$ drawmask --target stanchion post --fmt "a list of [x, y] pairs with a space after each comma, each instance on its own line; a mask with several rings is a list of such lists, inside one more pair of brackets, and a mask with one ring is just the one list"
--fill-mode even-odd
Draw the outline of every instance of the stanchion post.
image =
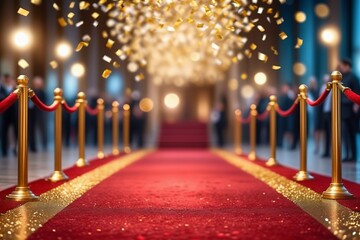
[[342, 182], [342, 173], [341, 150], [341, 107], [340, 103], [341, 91], [339, 85], [342, 79], [342, 75], [339, 71], [335, 71], [331, 73], [332, 85], [332, 181], [330, 185], [327, 190], [322, 193], [322, 197], [326, 199], [343, 199], [352, 198], [353, 196], [345, 187]]
[[242, 130], [241, 115], [241, 111], [238, 109], [236, 109], [234, 113], [234, 131], [235, 131], [234, 135], [235, 153], [238, 154], [242, 154], [242, 142], [241, 144], [242, 136]]
[[257, 108], [255, 104], [252, 104], [250, 107], [250, 151], [248, 155], [249, 160], [255, 160], [256, 158], [256, 149], [255, 151], [256, 143], [256, 124], [257, 112]]
[[131, 152], [130, 141], [130, 105], [128, 104], [124, 104], [123, 107], [123, 143], [124, 151], [125, 153], [129, 153]]
[[[53, 182], [56, 182], [69, 179], [67, 175], [63, 172], [62, 167], [62, 109], [61, 104], [60, 104], [59, 104], [55, 111], [54, 131], [55, 135], [55, 147], [54, 151], [55, 151], [54, 155], [55, 161], [54, 167], [54, 171], [53, 174], [47, 179]], [[62, 93], [63, 95], [62, 89], [58, 88], [57, 87], [54, 91], [54, 101], [59, 101], [57, 102], [61, 103], [62, 99]]]
[[119, 152], [119, 116], [118, 117], [119, 109], [119, 103], [116, 101], [115, 100], [112, 104], [112, 129], [113, 135], [112, 133], [113, 139], [112, 154], [115, 155], [119, 154], [120, 150]]
[[98, 111], [97, 118], [97, 134], [98, 150], [97, 157], [100, 159], [104, 158], [105, 154], [104, 153], [104, 100], [100, 98], [97, 101], [97, 107]]
[[299, 86], [299, 93], [300, 115], [300, 169], [297, 173], [293, 178], [297, 181], [301, 181], [313, 179], [313, 177], [307, 170], [307, 102], [306, 104], [307, 96], [307, 86], [303, 84]]
[[38, 196], [32, 193], [28, 185], [28, 93], [28, 84], [29, 80], [27, 76], [21, 75], [17, 78], [18, 98], [18, 132], [19, 130], [18, 137], [18, 184], [14, 191], [10, 194], [6, 196], [9, 199], [17, 201], [34, 201], [38, 200]]
[[278, 165], [278, 163], [276, 159], [276, 110], [277, 100], [276, 96], [272, 95], [269, 97], [269, 101], [270, 99], [267, 109], [264, 111], [269, 111], [270, 113], [270, 157], [266, 163], [267, 166], [273, 166]]
[[86, 105], [86, 101], [85, 97], [86, 97], [85, 93], [81, 92], [79, 92], [77, 96], [77, 98], [76, 103], [79, 105], [78, 110], [78, 139], [79, 157], [77, 161], [76, 160], [76, 165], [79, 167], [83, 167], [90, 164], [88, 162], [85, 158], [85, 117]]

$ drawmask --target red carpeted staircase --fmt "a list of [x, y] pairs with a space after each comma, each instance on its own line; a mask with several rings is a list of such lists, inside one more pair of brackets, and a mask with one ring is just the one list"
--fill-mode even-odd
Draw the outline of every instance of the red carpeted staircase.
[[208, 132], [207, 123], [201, 122], [187, 121], [182, 122], [168, 123], [163, 123], [161, 127], [160, 132], [158, 146], [160, 148], [208, 148], [209, 144], [209, 139]]

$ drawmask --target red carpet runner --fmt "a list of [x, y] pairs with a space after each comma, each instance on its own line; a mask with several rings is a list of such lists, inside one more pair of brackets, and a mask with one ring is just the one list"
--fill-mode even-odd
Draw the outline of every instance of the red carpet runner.
[[159, 139], [159, 148], [208, 148], [209, 144], [209, 139], [207, 125], [206, 123], [200, 122], [185, 121], [183, 122], [167, 123], [163, 123], [161, 127]]
[[67, 207], [30, 236], [31, 239], [205, 239], [337, 239], [320, 224], [290, 201], [262, 182], [234, 167], [228, 164], [218, 157], [205, 150], [170, 151], [162, 150], [149, 155], [142, 160], [118, 172], [97, 185]]

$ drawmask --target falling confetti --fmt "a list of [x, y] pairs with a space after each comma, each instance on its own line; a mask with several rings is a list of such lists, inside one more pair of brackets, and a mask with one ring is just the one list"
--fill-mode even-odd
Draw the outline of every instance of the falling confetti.
[[297, 49], [301, 47], [303, 43], [303, 40], [299, 38], [297, 38], [297, 44], [296, 42], [295, 48], [297, 48]]
[[52, 69], [56, 69], [58, 67], [58, 63], [57, 62], [53, 60], [54, 61], [50, 61], [49, 65], [50, 65]]
[[30, 12], [28, 10], [21, 8], [19, 8], [17, 12], [19, 14], [23, 16], [28, 16]]
[[18, 65], [23, 69], [25, 69], [29, 67], [29, 66], [28, 62], [24, 59], [20, 59], [18, 62]]
[[108, 69], [105, 69], [102, 74], [102, 77], [106, 79], [111, 75], [112, 71]]

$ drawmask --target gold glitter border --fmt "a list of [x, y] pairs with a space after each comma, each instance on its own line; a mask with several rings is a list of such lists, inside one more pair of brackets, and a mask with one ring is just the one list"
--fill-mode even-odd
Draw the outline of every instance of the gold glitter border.
[[353, 211], [334, 200], [321, 199], [321, 195], [306, 187], [288, 179], [270, 170], [248, 161], [224, 150], [214, 149], [212, 152], [236, 167], [262, 181], [282, 195], [293, 202], [323, 225], [337, 237], [340, 239], [360, 239], [360, 213]]
[[0, 239], [25, 239], [58, 213], [89, 190], [113, 174], [142, 158], [151, 152], [151, 150], [143, 150], [119, 158], [95, 169], [40, 195], [40, 201], [36, 202], [29, 202], [22, 205], [5, 213], [0, 215]]

